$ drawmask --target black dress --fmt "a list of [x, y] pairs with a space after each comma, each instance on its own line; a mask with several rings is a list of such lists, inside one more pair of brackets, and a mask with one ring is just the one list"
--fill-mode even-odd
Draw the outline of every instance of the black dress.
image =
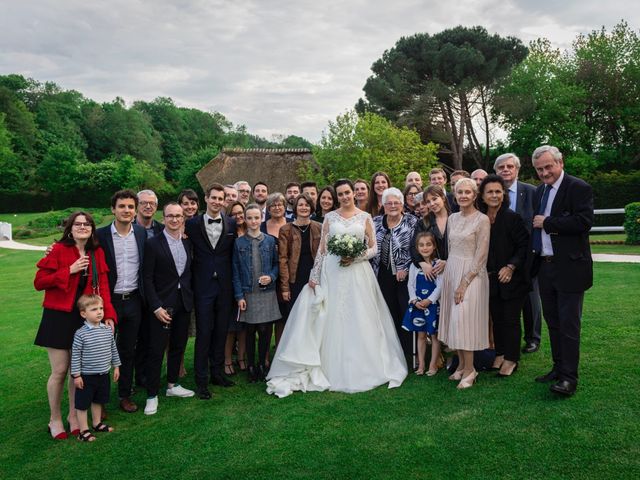
[[296, 281], [292, 284], [290, 284], [291, 298], [291, 305], [293, 305], [304, 287], [304, 286], [308, 284], [310, 273], [313, 267], [314, 261], [311, 250], [310, 231], [311, 225], [308, 225], [306, 229], [303, 230], [300, 226], [293, 224], [300, 231], [301, 237], [301, 248], [296, 273]]
[[80, 274], [80, 278], [73, 305], [73, 311], [67, 312], [46, 308], [44, 308], [40, 325], [35, 339], [34, 344], [39, 346], [58, 349], [70, 350], [72, 346], [75, 332], [83, 325], [84, 321], [77, 308], [76, 303], [84, 290], [88, 280], [87, 276]]

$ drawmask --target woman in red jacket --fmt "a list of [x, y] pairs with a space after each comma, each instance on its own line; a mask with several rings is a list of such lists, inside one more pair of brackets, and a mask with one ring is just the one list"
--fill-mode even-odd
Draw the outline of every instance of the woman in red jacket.
[[[34, 344], [47, 348], [51, 369], [51, 374], [47, 383], [47, 389], [50, 411], [49, 431], [53, 439], [66, 439], [67, 435], [62, 421], [60, 404], [70, 363], [71, 348], [75, 331], [82, 326], [83, 322], [75, 303], [82, 294], [97, 294], [102, 296], [104, 304], [104, 322], [113, 329], [116, 318], [115, 311], [111, 303], [106, 264], [103, 251], [99, 246], [95, 233], [96, 228], [93, 218], [88, 214], [82, 211], [71, 214], [66, 221], [63, 236], [53, 247], [49, 254], [40, 260], [37, 265], [38, 270], [34, 281], [35, 289], [45, 291], [42, 320]], [[79, 433], [74, 401], [75, 388], [73, 380], [69, 378], [68, 390], [69, 400], [69, 413], [67, 418], [72, 435]]]

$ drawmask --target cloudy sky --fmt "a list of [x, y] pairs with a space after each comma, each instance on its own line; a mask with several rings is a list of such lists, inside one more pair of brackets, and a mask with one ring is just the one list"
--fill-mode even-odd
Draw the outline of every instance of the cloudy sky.
[[299, 135], [316, 142], [329, 121], [356, 103], [373, 63], [401, 37], [419, 32], [435, 33], [457, 25], [482, 25], [492, 33], [516, 36], [526, 43], [542, 36], [550, 39], [556, 47], [567, 48], [578, 33], [587, 33], [604, 25], [609, 30], [623, 17], [636, 32], [640, 27], [640, 6], [633, 0], [569, 0], [562, 2], [547, 0], [422, 0], [72, 0], [23, 0], [2, 2], [0, 21], [0, 74], [19, 73], [40, 81], [52, 81], [66, 89], [75, 89], [98, 101], [109, 101], [119, 95], [129, 103], [137, 99], [150, 100], [158, 96], [169, 96], [179, 105], [220, 112], [235, 124], [245, 124], [250, 132], [269, 138], [274, 134]]

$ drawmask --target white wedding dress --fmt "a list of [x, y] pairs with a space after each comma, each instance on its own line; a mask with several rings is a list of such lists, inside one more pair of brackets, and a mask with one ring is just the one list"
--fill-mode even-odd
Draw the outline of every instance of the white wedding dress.
[[[351, 393], [369, 390], [386, 383], [391, 388], [400, 386], [407, 374], [407, 365], [388, 309], [368, 260], [376, 254], [377, 249], [372, 220], [369, 214], [361, 212], [347, 220], [334, 211], [325, 216], [320, 244], [311, 277], [318, 285], [314, 290], [307, 286], [303, 289], [291, 311], [268, 375], [267, 392], [284, 398], [294, 391], [320, 391], [327, 390]], [[351, 265], [346, 267], [339, 266], [339, 257], [327, 253], [326, 243], [329, 236], [347, 233], [367, 242], [368, 250]]]

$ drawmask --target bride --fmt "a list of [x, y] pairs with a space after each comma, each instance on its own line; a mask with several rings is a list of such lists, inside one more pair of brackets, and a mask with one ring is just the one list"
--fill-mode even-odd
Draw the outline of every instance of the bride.
[[[388, 309], [368, 260], [376, 254], [377, 248], [372, 220], [369, 214], [355, 208], [352, 182], [345, 179], [336, 181], [334, 186], [341, 207], [327, 214], [324, 220], [320, 245], [308, 286], [304, 288], [293, 307], [267, 377], [267, 392], [284, 398], [294, 391], [320, 391], [327, 390], [351, 393], [369, 390], [386, 383], [392, 388], [400, 386], [407, 374], [406, 362]], [[333, 234], [352, 234], [367, 244], [368, 248], [359, 258], [341, 258], [327, 252], [327, 241]]]

